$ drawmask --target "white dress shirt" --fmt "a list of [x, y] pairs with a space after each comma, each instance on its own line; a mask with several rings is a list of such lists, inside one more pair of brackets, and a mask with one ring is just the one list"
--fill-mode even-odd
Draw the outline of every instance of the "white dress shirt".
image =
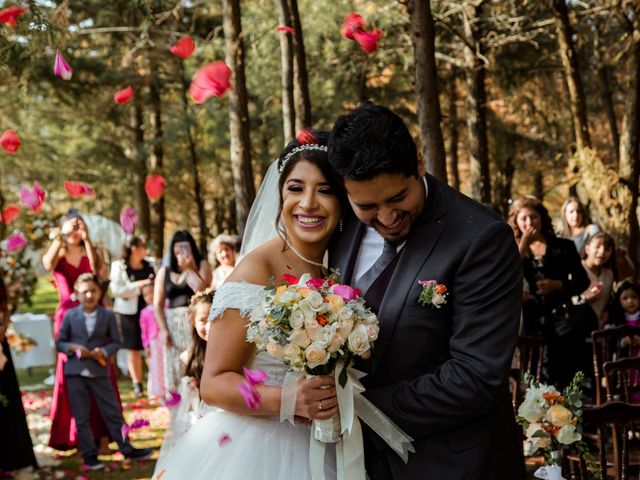
[[90, 338], [95, 328], [97, 320], [97, 315], [98, 311], [97, 309], [90, 313], [83, 311], [83, 312], [85, 319], [85, 324], [88, 335]]

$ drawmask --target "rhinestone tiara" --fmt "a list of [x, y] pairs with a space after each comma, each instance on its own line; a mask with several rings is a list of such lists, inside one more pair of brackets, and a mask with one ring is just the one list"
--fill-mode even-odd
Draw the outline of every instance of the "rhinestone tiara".
[[328, 151], [328, 147], [324, 145], [312, 144], [304, 144], [297, 147], [290, 151], [283, 159], [281, 164], [278, 169], [281, 174], [286, 164], [293, 155], [306, 151], [321, 151], [326, 152]]

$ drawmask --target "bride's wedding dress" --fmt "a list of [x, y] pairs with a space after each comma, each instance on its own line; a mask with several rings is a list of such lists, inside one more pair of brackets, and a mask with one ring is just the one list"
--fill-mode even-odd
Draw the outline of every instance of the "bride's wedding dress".
[[[182, 479], [197, 480], [230, 479], [273, 480], [311, 480], [309, 461], [310, 426], [301, 422], [293, 425], [286, 421], [280, 422], [278, 415], [273, 417], [240, 415], [217, 409], [208, 413], [196, 422], [165, 457], [161, 459], [153, 479], [172, 480]], [[265, 292], [264, 286], [241, 282], [224, 284], [217, 290], [211, 310], [210, 318], [219, 317], [227, 308], [238, 309], [244, 318], [261, 303]], [[289, 367], [266, 352], [258, 352], [249, 368], [263, 370], [269, 375], [265, 385], [281, 386]], [[333, 448], [326, 448], [325, 473], [327, 479], [335, 478], [335, 454]]]

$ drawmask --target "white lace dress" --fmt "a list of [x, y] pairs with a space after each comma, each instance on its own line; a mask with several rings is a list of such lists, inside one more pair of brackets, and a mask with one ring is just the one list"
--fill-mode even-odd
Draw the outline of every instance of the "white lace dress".
[[[278, 417], [240, 415], [221, 410], [216, 410], [208, 413], [196, 422], [161, 462], [153, 479], [176, 480], [250, 479], [255, 480], [311, 480], [309, 469], [309, 448], [310, 426], [306, 424], [291, 425], [288, 421], [280, 422]], [[243, 283], [225, 283], [217, 290], [211, 310], [210, 321], [220, 316], [227, 308], [239, 309], [242, 316], [247, 317], [254, 308], [259, 305], [264, 295], [264, 286]], [[289, 367], [265, 352], [258, 352], [249, 368], [264, 370], [269, 375], [265, 385], [281, 386]], [[335, 452], [328, 447], [325, 465], [325, 474], [327, 479], [335, 478]]]

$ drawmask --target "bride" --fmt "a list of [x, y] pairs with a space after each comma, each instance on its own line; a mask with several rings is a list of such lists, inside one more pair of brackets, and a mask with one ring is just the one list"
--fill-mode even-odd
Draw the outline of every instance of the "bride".
[[[210, 315], [211, 324], [201, 385], [201, 397], [207, 404], [218, 407], [198, 421], [165, 458], [159, 461], [154, 479], [228, 479], [245, 478], [271, 480], [310, 479], [309, 464], [310, 419], [328, 419], [338, 412], [335, 386], [332, 376], [318, 376], [298, 383], [295, 409], [296, 425], [279, 421], [282, 384], [289, 367], [266, 352], [256, 352], [256, 347], [246, 341], [247, 319], [249, 314], [262, 300], [265, 286], [274, 278], [286, 273], [298, 276], [309, 272], [313, 278], [322, 276], [323, 258], [331, 236], [338, 224], [346, 201], [339, 179], [330, 166], [327, 157], [326, 132], [315, 132], [318, 142], [302, 145], [295, 140], [288, 145], [270, 169], [249, 217], [243, 247], [250, 251], [216, 293]], [[248, 408], [239, 389], [244, 380], [242, 366], [263, 369], [268, 375], [268, 380], [258, 390], [262, 402], [255, 411]], [[324, 472], [335, 476], [335, 465], [326, 459]], [[272, 224], [274, 217], [278, 226], [276, 235]], [[269, 211], [274, 212], [269, 222], [265, 219]]]

